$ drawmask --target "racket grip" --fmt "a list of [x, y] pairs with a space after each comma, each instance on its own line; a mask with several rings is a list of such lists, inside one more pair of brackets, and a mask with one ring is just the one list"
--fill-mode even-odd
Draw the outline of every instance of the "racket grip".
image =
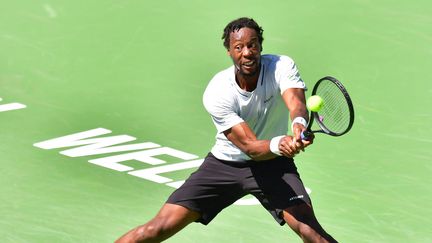
[[312, 135], [312, 132], [310, 131], [306, 131], [308, 130], [304, 131], [301, 133], [301, 139], [307, 141], [309, 140], [311, 135]]

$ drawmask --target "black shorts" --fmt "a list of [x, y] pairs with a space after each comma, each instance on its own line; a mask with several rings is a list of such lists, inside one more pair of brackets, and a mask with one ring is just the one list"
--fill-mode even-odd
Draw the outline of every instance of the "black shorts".
[[282, 210], [294, 205], [303, 203], [312, 204], [298, 173], [292, 158], [278, 157], [274, 159], [265, 161], [248, 161], [243, 164], [227, 161], [223, 161], [218, 159], [209, 153], [202, 164], [185, 182], [182, 186], [172, 193], [166, 202], [173, 204], [180, 205], [197, 212], [201, 213], [201, 218], [196, 221], [206, 225], [222, 210], [247, 194], [251, 194], [257, 198], [260, 202], [270, 213], [281, 226], [285, 223], [282, 217]]

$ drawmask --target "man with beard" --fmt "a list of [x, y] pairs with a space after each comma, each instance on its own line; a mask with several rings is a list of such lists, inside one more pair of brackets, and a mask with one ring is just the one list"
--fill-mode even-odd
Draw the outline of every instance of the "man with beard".
[[[222, 210], [247, 194], [254, 195], [280, 225], [288, 224], [301, 238], [305, 242], [336, 242], [319, 224], [314, 214], [311, 202], [295, 166], [293, 157], [313, 142], [313, 136], [307, 141], [301, 139], [301, 132], [305, 130], [308, 118], [308, 113], [305, 103], [305, 85], [293, 60], [287, 56], [275, 55], [262, 55], [263, 29], [251, 18], [240, 18], [231, 22], [225, 27], [223, 37], [225, 47], [234, 65], [216, 74], [209, 83], [204, 93], [203, 102], [217, 129], [216, 142], [200, 167], [171, 195], [155, 217], [145, 224], [129, 231], [116, 242], [160, 242], [170, 237], [192, 222], [199, 222], [206, 225]], [[287, 135], [289, 118], [291, 118], [291, 135]]]

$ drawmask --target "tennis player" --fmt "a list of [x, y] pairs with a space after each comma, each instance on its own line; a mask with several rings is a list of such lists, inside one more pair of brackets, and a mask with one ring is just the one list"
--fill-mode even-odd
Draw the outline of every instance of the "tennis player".
[[[209, 83], [204, 93], [203, 102], [217, 129], [216, 142], [200, 167], [185, 182], [182, 186], [172, 193], [155, 217], [145, 224], [137, 227], [121, 237], [117, 242], [160, 242], [170, 237], [192, 222], [199, 222], [206, 225], [222, 210], [247, 194], [254, 195], [280, 225], [288, 224], [301, 238], [305, 242], [336, 242], [320, 225], [315, 216], [310, 199], [301, 180], [293, 159], [295, 155], [302, 151], [313, 142], [313, 137], [308, 141], [301, 141], [301, 132], [306, 129], [308, 114], [305, 104], [305, 85], [293, 60], [287, 56], [271, 55], [262, 55], [263, 29], [251, 18], [240, 18], [231, 22], [225, 27], [223, 35], [224, 45], [234, 65], [216, 74]], [[286, 135], [288, 131], [289, 117], [292, 121], [291, 135]]]

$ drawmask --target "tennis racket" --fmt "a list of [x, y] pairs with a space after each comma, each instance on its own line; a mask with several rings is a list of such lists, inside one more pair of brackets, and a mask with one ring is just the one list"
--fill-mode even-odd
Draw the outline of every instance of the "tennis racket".
[[[317, 81], [312, 91], [312, 95], [319, 95], [323, 100], [323, 107], [317, 112], [311, 112], [309, 122], [306, 130], [301, 135], [303, 140], [308, 140], [312, 133], [324, 133], [333, 136], [340, 136], [347, 133], [351, 129], [354, 122], [354, 108], [350, 97], [347, 91], [340, 81], [335, 78], [330, 76], [326, 76]], [[320, 129], [312, 130], [312, 125], [315, 121], [318, 125]]]

